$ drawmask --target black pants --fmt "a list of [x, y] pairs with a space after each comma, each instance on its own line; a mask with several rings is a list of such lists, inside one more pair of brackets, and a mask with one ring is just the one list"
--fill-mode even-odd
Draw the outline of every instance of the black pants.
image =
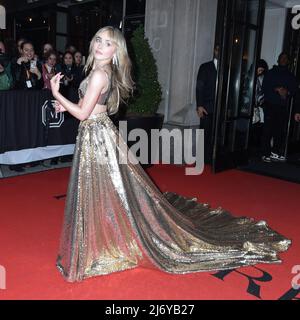
[[[286, 130], [288, 118], [288, 109], [286, 106], [276, 105], [268, 103], [265, 103], [264, 112], [264, 126], [262, 138], [262, 155], [269, 156], [273, 152], [280, 155], [284, 155], [284, 151], [286, 136]], [[271, 148], [271, 140], [273, 137], [273, 148]]]
[[212, 141], [213, 137], [212, 138], [213, 131], [212, 133], [213, 125], [213, 114], [209, 114], [204, 116], [204, 117], [200, 119], [200, 129], [204, 129], [204, 160], [205, 164], [211, 164], [212, 162], [212, 157], [213, 145]]
[[264, 123], [259, 122], [252, 125], [252, 128], [250, 132], [249, 141], [249, 149], [248, 147], [249, 155], [252, 157], [260, 157], [261, 155], [261, 144], [264, 127]]

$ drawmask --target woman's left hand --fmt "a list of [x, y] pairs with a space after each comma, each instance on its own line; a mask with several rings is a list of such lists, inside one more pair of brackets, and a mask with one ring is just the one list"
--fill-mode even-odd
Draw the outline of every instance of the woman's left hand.
[[60, 85], [60, 81], [63, 77], [64, 76], [60, 73], [57, 74], [52, 78], [50, 82], [51, 86], [52, 93], [54, 97], [55, 97], [55, 96], [59, 91]]

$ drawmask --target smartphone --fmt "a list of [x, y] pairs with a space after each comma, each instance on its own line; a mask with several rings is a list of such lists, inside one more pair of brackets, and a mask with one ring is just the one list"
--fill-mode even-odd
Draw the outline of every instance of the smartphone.
[[31, 60], [30, 63], [30, 69], [32, 69], [36, 68], [37, 62], [36, 64], [36, 60]]

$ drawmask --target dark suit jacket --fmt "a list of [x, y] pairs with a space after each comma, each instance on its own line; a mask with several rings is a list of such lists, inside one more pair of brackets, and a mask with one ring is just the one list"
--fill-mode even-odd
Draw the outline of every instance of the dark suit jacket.
[[212, 61], [202, 64], [199, 69], [197, 78], [196, 93], [196, 98], [197, 106], [203, 106], [209, 113], [213, 113], [214, 109], [215, 99], [216, 81], [217, 77], [217, 71], [214, 64], [213, 59]]
[[[42, 89], [43, 87], [44, 82], [43, 81], [43, 77], [41, 77], [39, 81], [36, 75], [37, 74], [30, 73], [30, 79], [32, 84], [32, 88], [27, 88], [26, 84], [27, 76], [26, 70], [30, 70], [30, 62], [24, 63], [20, 64], [22, 65], [17, 64], [17, 60], [15, 58], [12, 62], [12, 75], [14, 79], [15, 87], [15, 89]], [[41, 65], [37, 62], [37, 66], [42, 75], [42, 69]]]
[[264, 98], [266, 102], [276, 105], [280, 105], [285, 106], [288, 104], [289, 99], [282, 99], [279, 94], [274, 89], [278, 87], [283, 87], [288, 90], [291, 97], [294, 96], [298, 88], [297, 80], [295, 76], [288, 70], [288, 67], [275, 66], [268, 72], [267, 72], [263, 80], [262, 89], [264, 93]]

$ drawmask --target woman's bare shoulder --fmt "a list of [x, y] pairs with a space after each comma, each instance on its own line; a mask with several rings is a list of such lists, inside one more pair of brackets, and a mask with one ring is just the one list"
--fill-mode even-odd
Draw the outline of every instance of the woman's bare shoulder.
[[107, 83], [108, 77], [109, 76], [105, 70], [98, 68], [94, 70], [90, 78], [89, 83], [89, 84], [98, 86], [99, 88], [99, 84], [101, 84], [105, 85]]

